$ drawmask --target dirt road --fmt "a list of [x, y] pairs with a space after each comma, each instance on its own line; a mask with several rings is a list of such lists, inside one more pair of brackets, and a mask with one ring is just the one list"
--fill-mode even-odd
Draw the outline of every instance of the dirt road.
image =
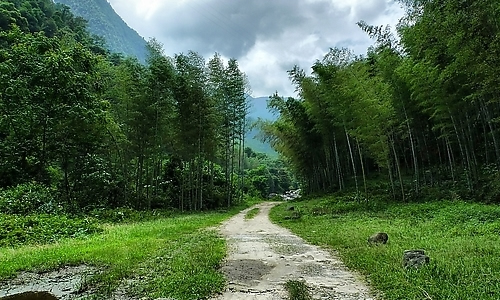
[[284, 283], [289, 280], [300, 280], [306, 282], [313, 299], [373, 299], [367, 286], [355, 275], [347, 270], [341, 261], [336, 257], [318, 247], [306, 243], [288, 230], [271, 223], [268, 217], [269, 210], [278, 203], [265, 202], [256, 206], [260, 208], [259, 214], [253, 219], [245, 220], [245, 214], [249, 209], [243, 211], [223, 224], [221, 230], [229, 242], [229, 254], [223, 269], [229, 282], [227, 290], [215, 299], [221, 300], [268, 299], [287, 299], [287, 294], [284, 288]]

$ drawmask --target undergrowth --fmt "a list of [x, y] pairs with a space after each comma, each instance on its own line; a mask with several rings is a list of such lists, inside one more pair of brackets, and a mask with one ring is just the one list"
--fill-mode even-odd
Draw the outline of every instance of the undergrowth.
[[[358, 270], [365, 275], [372, 285], [383, 293], [385, 299], [497, 299], [500, 294], [500, 207], [496, 206], [460, 201], [436, 201], [417, 203], [390, 203], [379, 201], [360, 202], [349, 201], [347, 195], [323, 197], [294, 203], [295, 211], [300, 211], [302, 218], [291, 218], [292, 212], [286, 210], [286, 205], [277, 206], [271, 212], [272, 220], [290, 229], [312, 243], [326, 246], [336, 249], [348, 267]], [[424, 249], [430, 257], [430, 264], [418, 270], [404, 270], [402, 266], [402, 252], [409, 249]], [[387, 232], [389, 236], [388, 245], [370, 246], [367, 242], [368, 236], [380, 231]]]
[[10, 214], [0, 213], [0, 247], [19, 247], [25, 245], [42, 245], [56, 242], [66, 238], [82, 238], [92, 234], [102, 232], [104, 224], [130, 224], [138, 222], [150, 221], [161, 218], [165, 218], [181, 214], [166, 210], [141, 211], [125, 208], [119, 208], [117, 209], [95, 209], [87, 213], [78, 215], [64, 213], [50, 214], [45, 213], [33, 214]]
[[72, 217], [65, 215], [53, 215], [43, 214], [22, 216], [24, 215], [14, 215], [0, 214], [0, 247], [17, 247], [29, 244], [36, 244], [41, 245], [55, 242], [65, 238], [73, 238], [82, 237], [102, 231], [95, 220], [90, 218]]

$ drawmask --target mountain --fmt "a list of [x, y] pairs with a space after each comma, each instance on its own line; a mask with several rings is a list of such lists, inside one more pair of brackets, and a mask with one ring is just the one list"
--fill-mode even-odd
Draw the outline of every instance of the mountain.
[[144, 62], [147, 56], [146, 45], [146, 41], [134, 30], [129, 27], [114, 10], [107, 0], [54, 0], [54, 2], [67, 5], [76, 16], [80, 16], [88, 21], [88, 28], [91, 33], [100, 36], [104, 38], [108, 47], [112, 52], [121, 53], [127, 56], [132, 56], [137, 57], [139, 61]]
[[[248, 99], [249, 108], [248, 117], [249, 124], [251, 124], [258, 120], [259, 118], [265, 120], [276, 120], [277, 116], [275, 115], [267, 109], [267, 101], [268, 97], [264, 97], [254, 98], [249, 96]], [[269, 143], [263, 143], [257, 138], [260, 133], [259, 128], [252, 128], [246, 135], [246, 146], [252, 148], [256, 152], [264, 153], [271, 157], [276, 158], [278, 154], [271, 146]]]
[[267, 101], [270, 97], [257, 97], [259, 98], [248, 97], [248, 103], [250, 104], [249, 113], [249, 117], [256, 119], [261, 118], [267, 120], [276, 120], [277, 116], [267, 109]]

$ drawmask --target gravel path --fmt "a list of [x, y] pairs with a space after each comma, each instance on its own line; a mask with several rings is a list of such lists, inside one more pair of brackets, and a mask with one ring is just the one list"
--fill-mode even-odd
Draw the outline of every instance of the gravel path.
[[375, 299], [371, 295], [368, 287], [354, 274], [347, 270], [339, 258], [320, 248], [309, 244], [289, 231], [270, 222], [268, 215], [271, 208], [278, 203], [266, 202], [253, 207], [261, 208], [259, 214], [253, 219], [245, 220], [245, 214], [249, 209], [243, 211], [223, 224], [221, 230], [229, 242], [229, 255], [223, 267], [223, 271], [229, 282], [226, 292], [213, 299], [223, 300], [268, 299], [287, 299], [287, 294], [283, 285], [287, 280], [300, 280], [305, 282], [313, 299]]

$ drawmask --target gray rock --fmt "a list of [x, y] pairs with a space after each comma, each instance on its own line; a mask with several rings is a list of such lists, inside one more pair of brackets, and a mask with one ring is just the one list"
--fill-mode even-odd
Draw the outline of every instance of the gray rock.
[[290, 206], [286, 209], [289, 211], [294, 211], [295, 207], [294, 209], [294, 206]]
[[384, 232], [379, 232], [375, 234], [374, 234], [368, 238], [368, 243], [373, 244], [386, 244], [388, 240], [388, 234]]
[[426, 255], [424, 250], [405, 250], [403, 256], [403, 267], [407, 269], [408, 268], [419, 268], [422, 266], [430, 263], [430, 258]]

